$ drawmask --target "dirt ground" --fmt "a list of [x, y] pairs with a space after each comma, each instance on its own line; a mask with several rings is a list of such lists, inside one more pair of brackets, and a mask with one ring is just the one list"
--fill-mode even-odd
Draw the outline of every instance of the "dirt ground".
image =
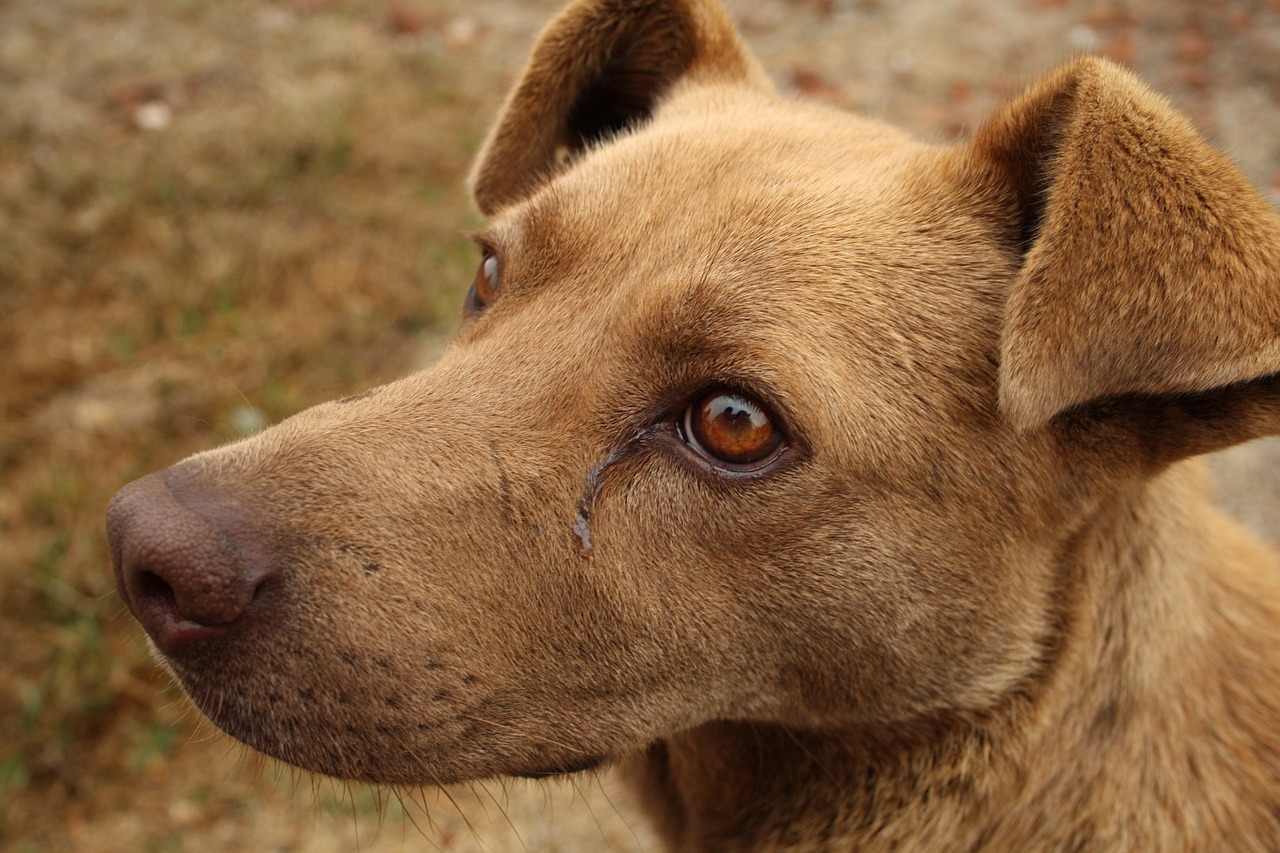
[[[461, 184], [468, 161], [554, 0], [0, 0], [0, 640], [0, 849], [18, 851], [653, 850], [652, 838], [606, 777], [546, 785], [495, 782], [451, 791], [388, 792], [317, 779], [255, 756], [204, 725], [157, 669], [114, 591], [102, 530], [105, 502], [123, 482], [326, 399], [368, 387], [409, 369], [450, 333], [476, 259], [461, 232], [478, 224]], [[779, 87], [884, 118], [940, 143], [963, 135], [1022, 86], [1074, 53], [1095, 50], [1127, 63], [1174, 100], [1280, 205], [1280, 0], [730, 0], [729, 6]], [[1221, 462], [1224, 500], [1273, 538], [1280, 529], [1280, 460], [1274, 443], [1251, 446]]]

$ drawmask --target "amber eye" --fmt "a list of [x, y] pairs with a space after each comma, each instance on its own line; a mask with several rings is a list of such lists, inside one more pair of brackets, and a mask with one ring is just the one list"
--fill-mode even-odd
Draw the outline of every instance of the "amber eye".
[[785, 439], [762, 404], [751, 397], [735, 391], [719, 389], [709, 393], [688, 407], [684, 416], [684, 437], [692, 447], [710, 460], [751, 469], [763, 466], [780, 452]]
[[486, 307], [494, 299], [497, 294], [499, 283], [499, 265], [496, 256], [486, 251], [475, 276], [470, 295], [470, 301], [475, 309]]

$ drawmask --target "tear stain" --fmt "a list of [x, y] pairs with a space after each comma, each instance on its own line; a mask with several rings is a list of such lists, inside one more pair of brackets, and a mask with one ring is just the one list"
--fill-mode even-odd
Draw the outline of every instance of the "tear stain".
[[590, 470], [584, 489], [579, 501], [576, 516], [571, 529], [577, 541], [578, 551], [581, 556], [588, 557], [593, 549], [590, 522], [595, 503], [603, 489], [605, 472], [612, 466], [629, 458], [650, 439], [661, 431], [661, 427], [650, 427], [635, 434], [612, 450], [605, 458]]
[[590, 510], [588, 506], [580, 503], [575, 520], [572, 526], [572, 530], [578, 542], [578, 551], [583, 556], [588, 556], [592, 548], [590, 525]]
[[583, 556], [589, 556], [593, 546], [591, 537], [590, 520], [594, 505], [603, 488], [605, 470], [622, 458], [622, 452], [635, 440], [634, 439], [611, 451], [606, 458], [592, 468], [588, 475], [585, 487], [579, 501], [575, 520], [571, 529], [577, 540], [579, 553]]

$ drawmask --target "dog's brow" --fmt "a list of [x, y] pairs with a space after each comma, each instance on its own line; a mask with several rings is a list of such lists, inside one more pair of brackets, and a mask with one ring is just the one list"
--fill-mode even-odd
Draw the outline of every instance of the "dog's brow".
[[514, 213], [488, 223], [485, 228], [466, 232], [466, 237], [483, 250], [495, 251], [519, 243], [522, 230], [523, 216], [519, 213]]
[[505, 210], [495, 217], [482, 229], [472, 232], [468, 236], [482, 248], [511, 255], [518, 254], [527, 262], [536, 260], [539, 267], [545, 270], [548, 263], [557, 260], [556, 247], [563, 243], [564, 237], [560, 214], [557, 209], [558, 188], [552, 183], [533, 199]]
[[489, 229], [465, 232], [465, 235], [470, 242], [482, 251], [492, 251], [497, 240]]

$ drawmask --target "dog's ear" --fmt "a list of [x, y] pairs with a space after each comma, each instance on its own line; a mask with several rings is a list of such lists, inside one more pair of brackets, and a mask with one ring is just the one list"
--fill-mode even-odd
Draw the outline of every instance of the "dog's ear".
[[1280, 217], [1227, 158], [1209, 146], [1177, 111], [1128, 72], [1102, 59], [1079, 59], [1039, 84], [989, 122], [978, 134], [969, 152], [994, 188], [1010, 236], [1021, 253], [1021, 266], [1007, 300], [1000, 343], [999, 400], [1004, 415], [1018, 430], [1036, 429], [1063, 412], [1092, 404], [1146, 408], [1143, 424], [1164, 423], [1180, 453], [1200, 452], [1280, 430]]
[[485, 142], [472, 173], [471, 183], [476, 204], [485, 215], [530, 195], [579, 150], [647, 118], [663, 95], [680, 79], [736, 81], [769, 90], [771, 84], [739, 38], [733, 24], [717, 0], [577, 0], [552, 21], [540, 36], [521, 78]]

